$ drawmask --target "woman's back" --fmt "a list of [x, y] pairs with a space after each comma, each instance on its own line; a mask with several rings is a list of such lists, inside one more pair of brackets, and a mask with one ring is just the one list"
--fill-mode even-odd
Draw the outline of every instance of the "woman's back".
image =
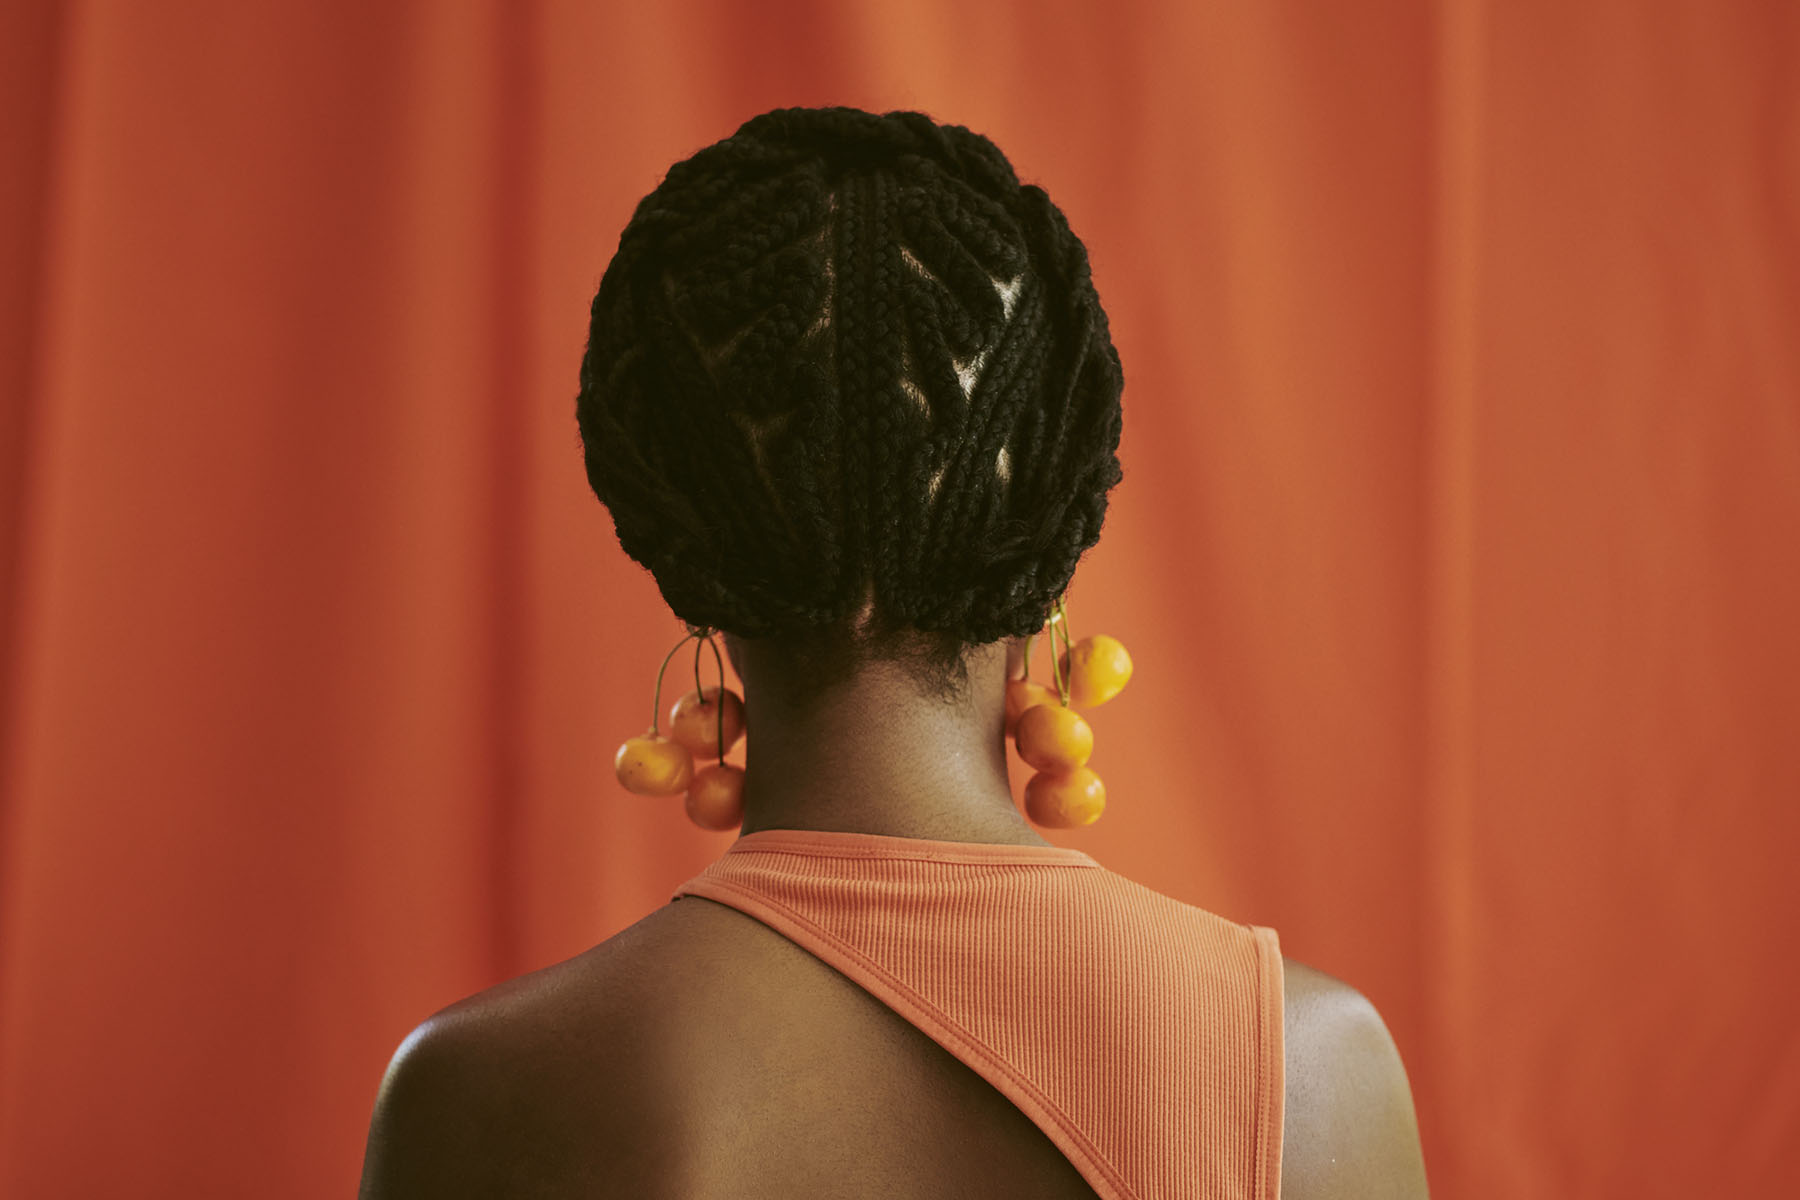
[[[1281, 1174], [1286, 1099], [1287, 1196], [1422, 1194], [1404, 1075], [1379, 1020], [1357, 994], [1300, 968], [1283, 972], [1273, 931], [1239, 925], [1139, 888], [1030, 828], [1088, 823], [1106, 804], [1081, 707], [1103, 704], [1131, 673], [1120, 646], [1106, 688], [1084, 687], [1098, 641], [1071, 642], [1064, 597], [1120, 479], [1122, 369], [1081, 242], [1042, 187], [1022, 183], [999, 148], [974, 132], [917, 114], [795, 109], [764, 114], [677, 164], [636, 209], [594, 297], [576, 407], [588, 476], [626, 552], [645, 566], [692, 637], [719, 630], [744, 691], [745, 767], [731, 766], [724, 703], [711, 736], [674, 744], [655, 727], [621, 747], [620, 779], [635, 791], [687, 794], [686, 812], [709, 829], [742, 824], [744, 844], [799, 830], [887, 840], [874, 856], [922, 864], [933, 841], [974, 871], [804, 869], [744, 861], [581, 958], [483, 994], [426, 1023], [395, 1057], [372, 1128], [365, 1196], [1241, 1196], [1272, 1200]], [[1061, 636], [1055, 692], [1027, 681], [1033, 637]], [[1019, 812], [1006, 746], [1016, 728], [1016, 750], [1037, 769]]]
[[[483, 993], [427, 1022], [396, 1058], [372, 1129], [364, 1200], [414, 1195], [677, 1196], [1088, 1197], [1096, 1194], [1051, 1139], [1004, 1096], [913, 1025], [825, 963], [741, 912], [693, 896], [669, 905], [583, 956]], [[1288, 959], [1285, 964], [1286, 1117], [1283, 1132], [1283, 1197], [1424, 1196], [1424, 1175], [1404, 1072], [1378, 1016], [1353, 989]], [[1198, 1146], [1210, 1133], [1198, 1126], [1186, 1132]]]

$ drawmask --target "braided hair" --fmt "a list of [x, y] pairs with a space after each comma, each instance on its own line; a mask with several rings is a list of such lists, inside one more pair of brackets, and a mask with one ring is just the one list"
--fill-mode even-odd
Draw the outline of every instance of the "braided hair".
[[673, 167], [632, 216], [593, 302], [576, 410], [589, 482], [612, 516], [622, 549], [651, 571], [666, 601], [681, 620], [751, 638], [784, 639], [829, 677], [869, 657], [908, 658], [940, 676], [959, 663], [962, 646], [1037, 631], [1101, 529], [1109, 490], [1119, 479], [1122, 374], [1081, 242], [1042, 188], [1021, 184], [1001, 151], [983, 136], [912, 113], [831, 108], [773, 110]]

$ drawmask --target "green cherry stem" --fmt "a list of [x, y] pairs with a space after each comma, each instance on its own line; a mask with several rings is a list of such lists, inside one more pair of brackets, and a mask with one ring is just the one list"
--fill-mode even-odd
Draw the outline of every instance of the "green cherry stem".
[[700, 668], [702, 653], [702, 643], [708, 635], [696, 635], [693, 673], [696, 695], [704, 703], [704, 695]]
[[653, 696], [653, 717], [650, 733], [653, 738], [658, 734], [660, 715], [660, 692], [667, 667], [675, 655], [689, 639], [696, 636], [690, 633], [685, 635], [667, 654], [659, 669]]
[[1060, 631], [1065, 651], [1069, 649], [1068, 623], [1063, 599], [1059, 597], [1055, 605], [1050, 619], [1051, 639], [1050, 651], [1053, 675], [1061, 702], [1064, 707], [1070, 707], [1070, 696], [1068, 685], [1056, 647], [1057, 635]]
[[[719, 760], [720, 764], [724, 765], [726, 749], [723, 738], [723, 712], [725, 706], [723, 700], [725, 693], [722, 657], [713, 636], [709, 633], [704, 640], [714, 653], [716, 669], [718, 674], [720, 695], [717, 699], [717, 722], [718, 730], [717, 737]], [[698, 666], [699, 650], [697, 645], [696, 652], [696, 681], [698, 686]], [[702, 691], [702, 702], [705, 696]]]

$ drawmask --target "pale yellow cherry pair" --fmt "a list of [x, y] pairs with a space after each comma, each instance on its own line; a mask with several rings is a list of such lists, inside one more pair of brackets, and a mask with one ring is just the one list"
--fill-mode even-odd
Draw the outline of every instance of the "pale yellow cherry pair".
[[1094, 708], [1116, 696], [1129, 681], [1134, 665], [1121, 642], [1107, 635], [1091, 635], [1071, 644], [1065, 604], [1059, 599], [1047, 623], [1053, 650], [1058, 636], [1064, 644], [1061, 654], [1053, 654], [1054, 690], [1029, 680], [1030, 638], [1026, 643], [1027, 676], [1008, 681], [1006, 692], [1006, 727], [1021, 758], [1036, 770], [1024, 790], [1027, 817], [1042, 827], [1065, 828], [1091, 824], [1103, 813], [1107, 797], [1101, 778], [1086, 765], [1095, 746], [1092, 728], [1074, 707]]
[[[744, 770], [724, 762], [724, 757], [745, 732], [745, 708], [739, 695], [723, 686], [722, 659], [710, 631], [691, 631], [669, 652], [659, 670], [653, 702], [653, 718], [649, 731], [622, 744], [615, 755], [615, 773], [626, 790], [643, 795], [671, 795], [684, 791], [687, 815], [697, 824], [712, 831], [735, 828], [743, 822]], [[665, 671], [676, 652], [689, 640], [695, 640], [695, 688], [680, 698], [668, 713], [669, 735], [659, 733], [660, 691]], [[699, 672], [701, 642], [712, 647], [722, 683], [716, 687], [701, 687]], [[718, 760], [695, 769], [695, 759]]]

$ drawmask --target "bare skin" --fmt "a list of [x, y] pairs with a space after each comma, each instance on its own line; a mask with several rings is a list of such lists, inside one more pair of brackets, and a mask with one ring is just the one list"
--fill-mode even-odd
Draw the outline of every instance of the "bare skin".
[[[756, 1197], [1090, 1197], [1095, 1195], [1051, 1142], [998, 1092], [903, 1019], [812, 956], [736, 910], [693, 897], [666, 906], [585, 954], [478, 994], [426, 1021], [395, 1054], [371, 1126], [362, 1198], [513, 1196]], [[1022, 664], [1021, 641], [968, 649], [968, 687], [954, 704], [925, 696], [899, 668], [867, 667], [821, 701], [769, 646], [727, 638], [744, 690], [752, 728], [744, 831], [811, 828], [954, 841], [1047, 845], [1016, 809], [1008, 783], [1003, 738], [1003, 681]], [[1426, 1194], [1410, 1092], [1393, 1042], [1372, 1006], [1350, 986], [1286, 959], [1286, 1106], [1282, 1197], [1416, 1200]]]
[[748, 743], [745, 833], [774, 828], [827, 830], [953, 841], [1048, 845], [1016, 808], [1009, 785], [1004, 740], [1004, 680], [1023, 671], [1023, 642], [1017, 639], [970, 648], [964, 655], [969, 684], [953, 705], [921, 697], [916, 684], [897, 666], [874, 664], [822, 697], [791, 674], [781, 656], [764, 644], [728, 637], [725, 642], [744, 686], [749, 717], [757, 733]]

